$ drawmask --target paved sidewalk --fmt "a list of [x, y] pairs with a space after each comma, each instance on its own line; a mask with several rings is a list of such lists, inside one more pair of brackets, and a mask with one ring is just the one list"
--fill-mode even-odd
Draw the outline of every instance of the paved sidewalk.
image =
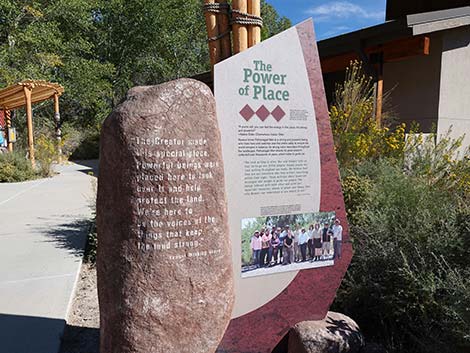
[[50, 178], [21, 183], [0, 184], [0, 352], [11, 353], [57, 353], [67, 314], [80, 268], [91, 211], [89, 207], [93, 195], [92, 182], [95, 179], [87, 174], [91, 169], [83, 164], [71, 164], [57, 167], [60, 174]]

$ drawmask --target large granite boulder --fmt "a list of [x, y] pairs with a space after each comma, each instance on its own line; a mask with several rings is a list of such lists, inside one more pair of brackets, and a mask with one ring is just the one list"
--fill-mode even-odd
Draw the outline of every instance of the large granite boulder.
[[156, 86], [138, 87], [130, 90], [125, 101], [107, 118], [102, 129], [98, 188], [97, 221], [99, 242], [97, 260], [98, 284], [101, 323], [101, 353], [206, 353], [215, 351], [230, 320], [233, 302], [233, 282], [230, 239], [228, 232], [223, 167], [219, 132], [213, 95], [207, 86], [195, 80], [183, 79]]
[[288, 349], [288, 353], [359, 353], [364, 345], [364, 339], [357, 324], [350, 318], [342, 314], [329, 311], [327, 317], [323, 320], [302, 322], [294, 326], [289, 332]]

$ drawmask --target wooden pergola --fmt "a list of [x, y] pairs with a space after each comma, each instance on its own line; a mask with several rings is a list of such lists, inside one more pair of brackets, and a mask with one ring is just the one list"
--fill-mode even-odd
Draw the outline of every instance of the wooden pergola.
[[[41, 80], [26, 80], [0, 90], [0, 109], [4, 111], [5, 120], [7, 129], [12, 128], [11, 119], [11, 115], [12, 111], [25, 107], [27, 119], [29, 157], [33, 166], [35, 166], [33, 129], [32, 116], [32, 104], [38, 103], [50, 99], [54, 99], [54, 115], [56, 127], [56, 136], [60, 155], [60, 143], [61, 137], [60, 124], [59, 97], [63, 94], [64, 89], [61, 85]], [[8, 147], [9, 152], [13, 150], [13, 142], [9, 140], [9, 133], [7, 133]]]

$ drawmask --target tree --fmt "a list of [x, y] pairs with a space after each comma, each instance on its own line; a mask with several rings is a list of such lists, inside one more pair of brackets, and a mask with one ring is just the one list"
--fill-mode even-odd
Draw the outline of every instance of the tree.
[[[108, 102], [111, 97], [111, 77], [114, 68], [108, 63], [102, 62], [96, 54], [94, 41], [95, 23], [92, 14], [98, 2], [85, 0], [25, 1], [4, 0], [0, 4], [0, 85], [5, 86], [26, 79], [41, 79], [58, 82], [65, 86], [65, 93], [62, 99], [62, 115], [65, 120], [79, 121], [83, 125], [96, 119], [101, 119], [108, 111]], [[52, 116], [51, 102], [35, 107], [35, 115], [37, 119], [44, 115]]]
[[266, 0], [261, 0], [261, 15], [263, 19], [264, 25], [262, 29], [262, 41], [289, 28], [293, 25], [287, 17], [281, 17], [277, 12], [274, 7], [266, 2]]
[[[176, 78], [191, 76], [209, 70], [207, 38], [201, 0], [175, 0], [169, 1], [135, 0], [2, 0], [0, 6], [0, 86], [6, 86], [25, 79], [41, 79], [58, 82], [65, 87], [65, 93], [61, 100], [61, 111], [63, 120], [77, 127], [91, 127], [101, 122], [132, 86], [156, 84]], [[262, 14], [265, 18], [264, 39], [290, 26], [290, 22], [277, 14], [274, 8], [262, 0]], [[42, 115], [51, 121], [52, 112], [51, 102], [35, 105], [35, 123], [41, 123]]]
[[[146, 0], [134, 1], [112, 0], [103, 3], [100, 9], [100, 55], [104, 60], [113, 64], [116, 69], [116, 79], [114, 83], [115, 95], [115, 101], [118, 102], [129, 88], [136, 85], [156, 84], [173, 79], [190, 76], [209, 70], [209, 62], [204, 15], [201, 6], [201, 0], [188, 0], [162, 1]], [[287, 18], [279, 16], [274, 8], [263, 0], [261, 4], [265, 24], [262, 31], [263, 40], [291, 26], [290, 22]]]
[[128, 1], [120, 0], [102, 1], [99, 16], [99, 51], [101, 58], [105, 61], [113, 64], [116, 69], [116, 74], [114, 82], [114, 94], [115, 102], [119, 101], [126, 91], [134, 85], [156, 84], [179, 77], [190, 76], [208, 69], [208, 54], [205, 29], [205, 24], [200, 2], [196, 0], [155, 1], [151, 0]]

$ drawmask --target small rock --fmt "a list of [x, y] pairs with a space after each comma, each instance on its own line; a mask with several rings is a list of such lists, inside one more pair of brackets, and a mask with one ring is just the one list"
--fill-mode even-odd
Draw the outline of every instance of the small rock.
[[288, 353], [359, 353], [364, 345], [364, 339], [357, 324], [350, 318], [342, 314], [333, 312], [329, 312], [324, 320], [316, 321], [308, 321], [302, 322], [296, 325], [290, 330], [288, 348]]

